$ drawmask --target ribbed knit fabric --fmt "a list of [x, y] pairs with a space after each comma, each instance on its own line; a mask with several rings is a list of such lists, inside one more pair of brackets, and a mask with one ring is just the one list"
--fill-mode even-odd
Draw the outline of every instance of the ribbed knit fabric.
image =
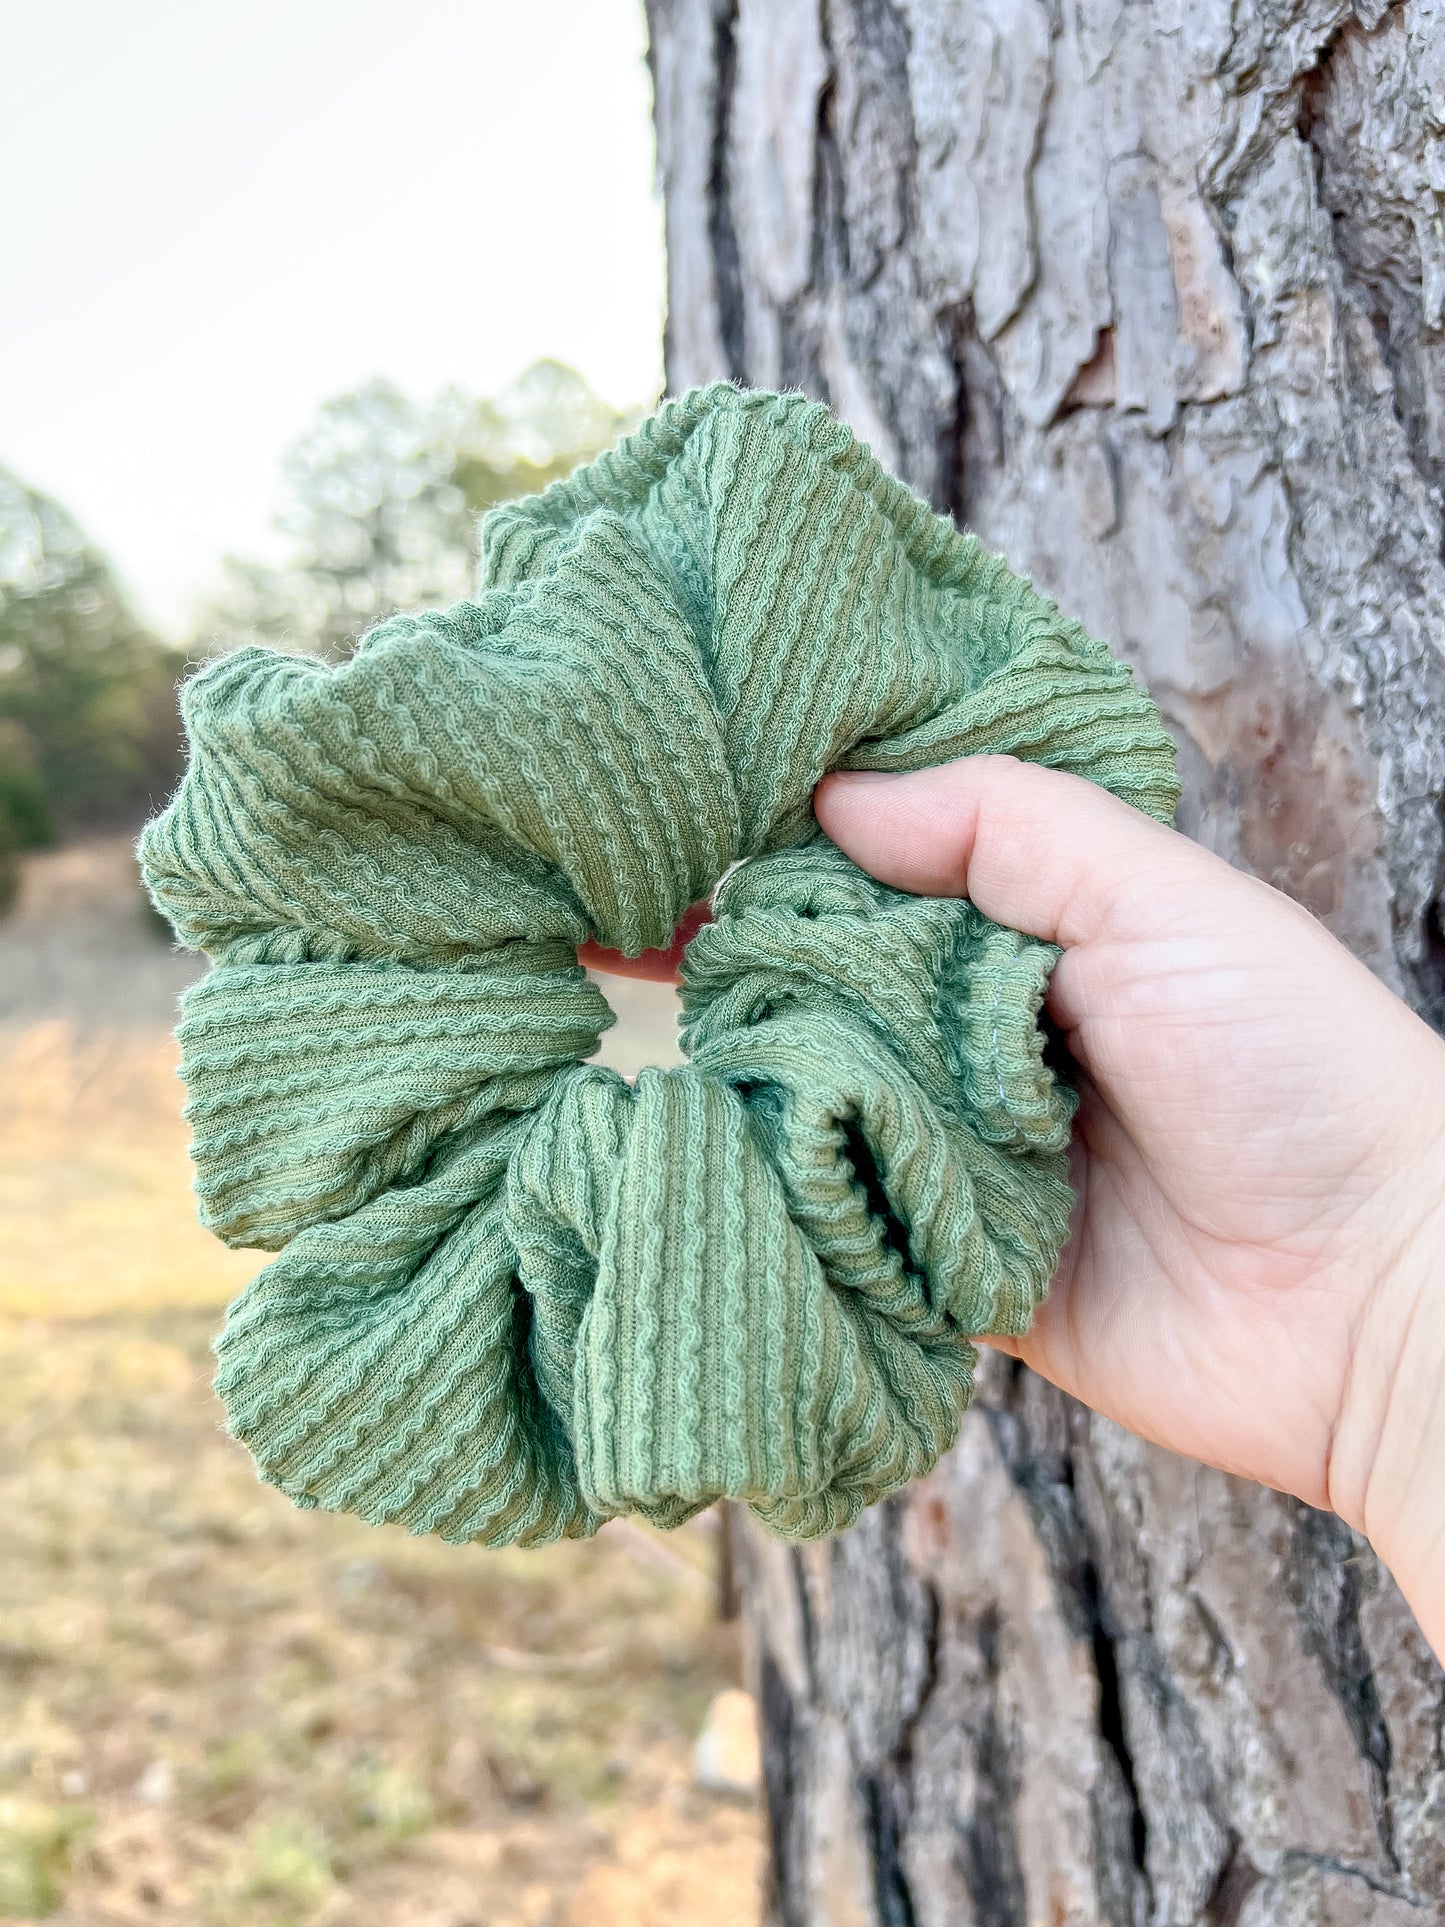
[[[930, 1466], [952, 1440], [971, 1387], [971, 1333], [1024, 1331], [1058, 1260], [1071, 1199], [1064, 1160], [1073, 1100], [1046, 1065], [1037, 1014], [1055, 953], [956, 902], [908, 897], [873, 882], [819, 835], [809, 798], [827, 769], [911, 769], [980, 751], [1004, 751], [1082, 773], [1164, 820], [1178, 794], [1170, 742], [1131, 673], [972, 539], [931, 514], [819, 405], [719, 385], [666, 404], [634, 436], [565, 483], [487, 517], [478, 600], [380, 624], [341, 667], [249, 647], [209, 665], [184, 692], [192, 762], [177, 796], [142, 838], [144, 870], [158, 906], [215, 967], [185, 998], [180, 1032], [202, 1218], [228, 1242], [282, 1251], [232, 1306], [216, 1352], [230, 1427], [291, 1498], [462, 1540], [539, 1543], [629, 1510], [670, 1526], [726, 1494], [787, 1535], [826, 1533]], [[585, 1062], [612, 1015], [574, 956], [587, 936], [631, 954], [666, 942], [684, 911], [737, 862], [684, 961], [685, 1067], [624, 1079]]]

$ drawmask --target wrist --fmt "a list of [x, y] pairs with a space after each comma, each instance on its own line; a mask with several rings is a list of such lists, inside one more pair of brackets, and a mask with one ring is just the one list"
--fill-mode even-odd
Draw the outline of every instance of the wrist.
[[1399, 1585], [1435, 1651], [1445, 1658], [1445, 1138], [1430, 1145], [1411, 1181], [1414, 1212], [1399, 1211], [1393, 1223], [1412, 1227], [1404, 1237], [1380, 1239], [1389, 1256], [1378, 1269], [1357, 1321], [1349, 1377], [1331, 1456], [1329, 1494], [1331, 1506], [1364, 1534]]

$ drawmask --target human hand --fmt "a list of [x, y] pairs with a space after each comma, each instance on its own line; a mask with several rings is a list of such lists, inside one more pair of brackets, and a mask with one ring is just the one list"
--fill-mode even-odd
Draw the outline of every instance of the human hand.
[[1445, 1044], [1298, 905], [1080, 778], [1002, 757], [978, 757], [913, 774], [843, 773], [826, 777], [814, 796], [820, 825], [863, 868], [901, 890], [969, 897], [990, 918], [1062, 946], [1047, 1003], [1083, 1075], [1072, 1159], [1078, 1198], [1070, 1240], [1049, 1296], [1026, 1337], [990, 1340], [1094, 1408], [1156, 1443], [1330, 1507], [1367, 1535], [1395, 1574], [1438, 1652], [1445, 1646], [1445, 1290]]

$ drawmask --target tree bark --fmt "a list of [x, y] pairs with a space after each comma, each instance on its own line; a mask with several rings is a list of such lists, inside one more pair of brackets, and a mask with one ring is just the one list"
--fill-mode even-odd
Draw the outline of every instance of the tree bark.
[[[1445, 1018], [1445, 940], [1441, 926], [1445, 593], [1440, 496], [1445, 452], [1445, 0], [1158, 0], [648, 0], [669, 259], [668, 376], [674, 390], [720, 375], [823, 397], [913, 486], [997, 548], [1138, 665], [1177, 735], [1186, 785], [1182, 827], [1304, 902], [1438, 1026]], [[1332, 1517], [1149, 1448], [994, 1357], [956, 1449], [932, 1477], [834, 1540], [794, 1550], [749, 1533], [744, 1574], [772, 1841], [770, 1919], [781, 1927], [1403, 1923], [1445, 1921], [1445, 1682], [1394, 1587], [1362, 1542]]]

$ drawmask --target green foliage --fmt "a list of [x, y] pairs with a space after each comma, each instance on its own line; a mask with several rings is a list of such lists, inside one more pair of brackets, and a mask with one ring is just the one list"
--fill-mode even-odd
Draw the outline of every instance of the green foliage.
[[[173, 788], [182, 759], [174, 689], [182, 658], [160, 646], [135, 619], [104, 560], [61, 506], [0, 470], [0, 850], [40, 846], [67, 824], [125, 813], [137, 815]], [[0, 896], [6, 860], [0, 852]]]
[[19, 875], [18, 863], [20, 848], [20, 838], [14, 822], [1, 799], [0, 801], [0, 916], [10, 907], [15, 897]]
[[325, 403], [315, 422], [290, 450], [283, 465], [285, 505], [276, 523], [290, 552], [282, 566], [228, 557], [224, 587], [199, 629], [197, 645], [212, 652], [253, 640], [330, 656], [345, 655], [361, 632], [398, 609], [446, 605], [471, 594], [476, 566], [476, 525], [479, 514], [499, 502], [538, 491], [608, 445], [630, 425], [595, 396], [581, 376], [554, 361], [539, 362], [495, 400], [480, 400], [454, 387], [421, 404], [381, 380]]
[[388, 1841], [400, 1845], [436, 1826], [439, 1817], [423, 1776], [405, 1769], [370, 1760], [355, 1769], [352, 1776], [352, 1818], [356, 1827], [375, 1830]]
[[0, 821], [7, 826], [18, 847], [38, 847], [49, 841], [53, 833], [53, 814], [45, 789], [34, 745], [22, 724], [14, 718], [0, 719]]
[[75, 1853], [90, 1829], [89, 1809], [73, 1806], [55, 1806], [36, 1801], [9, 1798], [0, 1800], [0, 1914], [31, 1920], [46, 1918], [61, 1906]]
[[258, 1904], [268, 1927], [293, 1927], [312, 1912], [332, 1888], [334, 1871], [332, 1850], [325, 1833], [300, 1816], [288, 1815], [258, 1822], [248, 1833], [233, 1879], [233, 1897], [236, 1902]]
[[[255, 640], [333, 656], [345, 654], [361, 632], [396, 609], [446, 605], [472, 592], [478, 515], [498, 502], [540, 490], [598, 452], [630, 424], [598, 399], [579, 375], [555, 362], [540, 362], [495, 400], [485, 402], [452, 387], [421, 405], [381, 380], [330, 401], [284, 459], [285, 508], [277, 523], [290, 551], [282, 566], [231, 557], [222, 593], [201, 623], [196, 646], [206, 654]], [[101, 819], [137, 819], [170, 794], [183, 757], [174, 691], [186, 656], [163, 647], [136, 621], [107, 563], [60, 505], [0, 469], [0, 912], [13, 896], [19, 851], [41, 846], [65, 828]]]

